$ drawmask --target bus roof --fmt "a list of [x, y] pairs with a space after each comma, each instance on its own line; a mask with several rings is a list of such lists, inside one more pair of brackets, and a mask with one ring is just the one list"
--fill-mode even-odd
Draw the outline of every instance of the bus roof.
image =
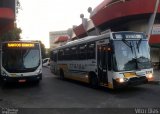
[[88, 36], [83, 38], [72, 41], [70, 41], [63, 45], [56, 48], [52, 49], [53, 50], [64, 48], [70, 46], [78, 45], [78, 44], [90, 42], [97, 40], [103, 39], [106, 38], [110, 39], [112, 37], [109, 37], [113, 34], [111, 33], [139, 33], [143, 34], [143, 32], [128, 31], [119, 31], [117, 32], [109, 32], [99, 35], [92, 36]]
[[63, 45], [53, 49], [54, 50], [64, 48], [68, 46], [72, 46], [86, 42], [86, 43], [89, 42], [94, 41], [98, 39], [102, 39], [106, 37], [108, 37], [109, 39], [110, 33], [108, 33], [106, 34], [99, 35], [93, 36], [88, 36], [81, 39], [78, 39], [73, 41], [67, 42], [67, 43]]

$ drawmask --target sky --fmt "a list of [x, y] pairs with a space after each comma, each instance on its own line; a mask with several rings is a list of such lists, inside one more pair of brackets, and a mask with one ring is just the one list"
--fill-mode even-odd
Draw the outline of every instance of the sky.
[[16, 19], [17, 21], [17, 26], [21, 28], [22, 30], [22, 35], [21, 33], [22, 40], [40, 40], [44, 43], [46, 48], [49, 48], [49, 32], [52, 31], [56, 31], [67, 30], [68, 28], [72, 28], [73, 25], [80, 25], [81, 23], [80, 14], [83, 13], [85, 18], [89, 18], [89, 14], [87, 11], [88, 7], [92, 7], [93, 10], [97, 5], [103, 1], [104, 0], [19, 0], [21, 5], [21, 9], [20, 9]]

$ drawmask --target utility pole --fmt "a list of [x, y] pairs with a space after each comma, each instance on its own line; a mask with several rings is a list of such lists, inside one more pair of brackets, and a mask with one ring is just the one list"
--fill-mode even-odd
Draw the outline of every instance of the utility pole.
[[158, 8], [160, 1], [160, 0], [156, 0], [156, 2], [155, 6], [154, 11], [150, 18], [147, 32], [148, 37], [148, 41], [149, 41], [151, 33], [155, 20], [158, 9]]

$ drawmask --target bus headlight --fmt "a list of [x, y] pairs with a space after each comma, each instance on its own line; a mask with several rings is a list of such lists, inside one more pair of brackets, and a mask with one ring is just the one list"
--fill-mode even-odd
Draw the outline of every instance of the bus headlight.
[[147, 76], [148, 79], [152, 79], [153, 78], [153, 74], [152, 73], [148, 73]]
[[119, 80], [120, 83], [123, 83], [124, 81], [123, 77], [122, 79], [121, 77]]
[[146, 71], [146, 75], [149, 80], [152, 79], [153, 79], [153, 75], [152, 71]]
[[125, 82], [124, 78], [117, 78], [116, 81], [120, 83], [121, 83]]
[[128, 81], [130, 79], [126, 78], [118, 78], [115, 80], [119, 83], [123, 83]]

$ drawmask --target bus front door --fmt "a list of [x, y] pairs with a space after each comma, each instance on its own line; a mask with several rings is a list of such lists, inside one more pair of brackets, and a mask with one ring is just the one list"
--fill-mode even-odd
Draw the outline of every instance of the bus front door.
[[96, 48], [98, 48], [97, 51], [97, 58], [98, 72], [98, 76], [101, 84], [108, 84], [108, 77], [107, 68], [108, 70], [107, 65], [107, 56], [108, 58], [107, 53], [107, 45], [100, 45]]

